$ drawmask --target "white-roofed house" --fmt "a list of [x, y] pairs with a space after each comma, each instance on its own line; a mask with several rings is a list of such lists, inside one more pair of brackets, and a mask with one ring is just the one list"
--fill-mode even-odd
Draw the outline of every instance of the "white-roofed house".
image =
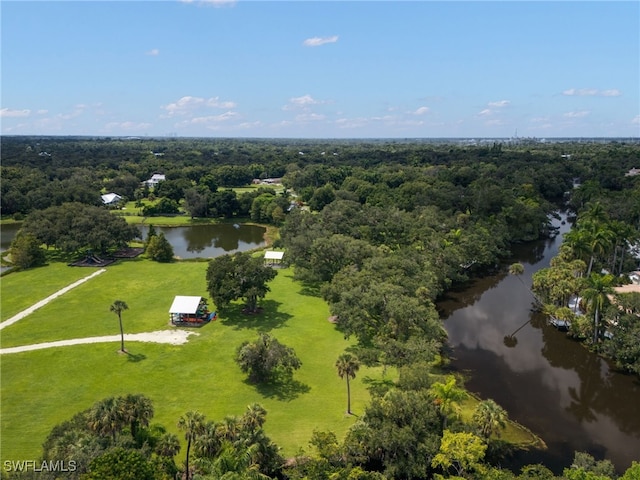
[[108, 193], [100, 196], [104, 205], [106, 205], [111, 206], [116, 205], [122, 200], [122, 196], [119, 195], [115, 193]]
[[150, 188], [153, 187], [157, 186], [159, 182], [164, 181], [166, 180], [166, 176], [163, 174], [153, 174], [151, 178], [150, 179], [145, 181], [146, 186]]

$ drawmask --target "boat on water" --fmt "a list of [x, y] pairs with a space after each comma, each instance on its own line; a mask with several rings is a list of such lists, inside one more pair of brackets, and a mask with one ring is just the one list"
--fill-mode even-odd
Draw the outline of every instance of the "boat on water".
[[558, 317], [550, 316], [549, 323], [555, 327], [562, 330], [568, 330], [571, 326], [571, 322], [567, 320], [563, 320], [556, 318]]

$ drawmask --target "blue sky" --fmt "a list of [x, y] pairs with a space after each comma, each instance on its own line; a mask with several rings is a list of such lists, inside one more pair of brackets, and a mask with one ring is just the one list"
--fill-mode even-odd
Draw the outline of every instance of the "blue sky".
[[152, 136], [379, 138], [430, 137], [510, 137], [514, 135], [543, 138], [562, 137], [640, 137], [640, 2], [401, 1], [163, 1], [80, 1], [1, 1], [2, 43], [1, 134]]

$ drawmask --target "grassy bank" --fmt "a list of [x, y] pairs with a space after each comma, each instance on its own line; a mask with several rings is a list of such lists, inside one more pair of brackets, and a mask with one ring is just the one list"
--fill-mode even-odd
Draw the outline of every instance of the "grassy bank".
[[[527, 449], [530, 448], [536, 448], [547, 449], [546, 445], [543, 440], [521, 424], [512, 420], [508, 420], [505, 428], [499, 438], [519, 448]], [[461, 416], [464, 421], [471, 422], [475, 409], [482, 399], [467, 391], [469, 395], [461, 404]]]
[[[126, 344], [131, 356], [118, 355], [117, 344], [82, 345], [6, 355], [2, 356], [1, 460], [38, 457], [43, 442], [52, 427], [107, 396], [128, 393], [144, 393], [153, 400], [156, 410], [155, 420], [177, 434], [176, 422], [184, 412], [194, 409], [203, 412], [208, 418], [220, 420], [227, 415], [241, 414], [249, 403], [259, 402], [268, 410], [266, 431], [290, 456], [307, 443], [314, 429], [331, 430], [342, 436], [356, 417], [345, 416], [346, 387], [336, 373], [334, 365], [336, 358], [349, 344], [328, 320], [328, 306], [320, 299], [306, 295], [289, 270], [280, 270], [264, 303], [262, 315], [246, 316], [236, 308], [222, 314], [218, 321], [196, 330], [198, 335], [182, 347], [133, 342]], [[206, 295], [205, 274], [207, 263], [181, 262], [165, 265], [137, 259], [109, 266], [107, 271], [50, 303], [26, 318], [2, 331], [2, 347], [54, 340], [118, 333], [117, 317], [109, 311], [110, 303], [119, 298], [131, 307], [123, 313], [125, 332], [132, 333], [168, 328], [168, 310], [174, 295]], [[280, 341], [294, 348], [303, 364], [290, 383], [261, 387], [249, 384], [233, 360], [235, 349], [242, 341], [253, 338], [261, 331], [270, 332]], [[55, 290], [96, 270], [53, 265], [39, 269], [8, 275], [2, 282], [3, 319], [9, 316], [5, 303], [17, 311], [42, 299]], [[382, 377], [381, 370], [363, 368], [352, 385], [352, 403], [355, 414], [362, 412], [369, 398], [363, 380]], [[38, 286], [38, 290], [24, 289], [27, 284]]]

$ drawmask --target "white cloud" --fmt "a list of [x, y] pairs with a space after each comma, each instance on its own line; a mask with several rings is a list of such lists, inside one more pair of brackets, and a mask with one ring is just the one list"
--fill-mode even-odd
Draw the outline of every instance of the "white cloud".
[[27, 117], [31, 114], [31, 110], [27, 109], [18, 110], [14, 110], [7, 108], [4, 108], [0, 109], [0, 117], [5, 118]]
[[582, 118], [588, 116], [590, 112], [586, 110], [581, 110], [583, 111], [573, 111], [564, 113], [563, 116], [567, 118]]
[[640, 115], [636, 115], [631, 121], [632, 124], [640, 124]]
[[215, 108], [226, 109], [233, 108], [237, 105], [231, 101], [222, 101], [217, 97], [213, 97], [206, 99], [201, 97], [185, 96], [177, 101], [161, 107], [168, 112], [168, 116], [185, 115], [192, 113], [203, 108]]
[[430, 111], [429, 107], [423, 106], [415, 110], [412, 114], [417, 115], [423, 115], [429, 112]]
[[499, 108], [507, 106], [510, 104], [510, 101], [506, 100], [499, 100], [501, 101], [489, 102], [488, 105], [490, 107], [495, 107]]
[[304, 40], [303, 45], [309, 47], [315, 47], [330, 43], [336, 43], [340, 37], [337, 35], [327, 37], [315, 37], [309, 38]]
[[37, 111], [37, 114], [40, 115], [46, 115], [48, 112], [49, 111], [45, 109], [41, 109]]
[[562, 95], [567, 96], [595, 96], [616, 97], [622, 94], [618, 89], [614, 89], [600, 90], [592, 88], [586, 88], [578, 89], [573, 88], [562, 91]]
[[152, 56], [158, 56], [160, 52], [159, 49], [155, 48], [150, 50], [146, 52], [145, 51], [145, 55]]
[[299, 97], [293, 97], [289, 99], [289, 103], [282, 107], [284, 111], [285, 110], [308, 110], [310, 106], [314, 105], [318, 105], [328, 103], [321, 100], [315, 100], [311, 95], [307, 94]]
[[493, 112], [492, 110], [487, 108], [488, 109], [484, 109], [478, 113], [478, 116], [488, 116], [492, 114]]

